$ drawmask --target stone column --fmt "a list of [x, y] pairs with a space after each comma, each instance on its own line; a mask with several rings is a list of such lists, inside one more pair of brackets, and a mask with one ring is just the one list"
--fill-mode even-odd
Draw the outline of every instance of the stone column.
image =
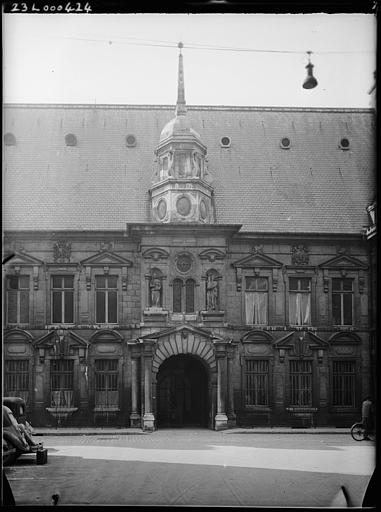
[[228, 402], [227, 406], [228, 426], [231, 427], [236, 427], [236, 415], [234, 411], [234, 399], [233, 376], [233, 367], [234, 347], [229, 347], [227, 357], [227, 384]]
[[215, 417], [215, 430], [222, 430], [228, 428], [228, 419], [225, 411], [226, 403], [227, 375], [226, 368], [227, 364], [226, 351], [226, 343], [215, 343], [217, 366], [217, 413]]
[[152, 411], [152, 363], [154, 340], [144, 340], [143, 356], [144, 376], [144, 405], [143, 426], [143, 430], [147, 430], [151, 431], [155, 430], [155, 419], [154, 415]]
[[138, 412], [138, 391], [139, 387], [138, 376], [138, 360], [136, 357], [132, 357], [131, 362], [131, 403], [130, 426], [133, 428], [137, 428], [141, 426], [141, 420], [140, 415]]

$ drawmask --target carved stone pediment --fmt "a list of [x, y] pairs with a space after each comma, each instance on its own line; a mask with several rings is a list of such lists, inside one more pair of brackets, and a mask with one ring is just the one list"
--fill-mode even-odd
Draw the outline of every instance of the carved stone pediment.
[[3, 260], [6, 267], [27, 266], [41, 266], [44, 262], [32, 256], [22, 252], [8, 252], [4, 254]]
[[280, 262], [262, 253], [258, 253], [252, 254], [232, 263], [233, 268], [257, 268], [255, 267], [262, 268], [266, 267], [275, 268], [279, 268], [283, 266], [283, 263]]
[[330, 259], [319, 265], [319, 267], [323, 269], [334, 270], [339, 270], [343, 269], [352, 270], [364, 270], [368, 268], [368, 266], [359, 260], [353, 257], [343, 254], [342, 254]]
[[57, 330], [55, 329], [50, 331], [46, 334], [39, 338], [34, 341], [33, 345], [37, 348], [50, 348], [56, 345], [56, 342], [65, 340], [69, 347], [84, 348], [88, 347], [89, 342], [74, 332], [69, 330]]
[[83, 260], [79, 263], [83, 266], [116, 266], [118, 267], [125, 266], [127, 267], [132, 266], [132, 262], [129, 260], [115, 253], [107, 251], [103, 251], [99, 253]]

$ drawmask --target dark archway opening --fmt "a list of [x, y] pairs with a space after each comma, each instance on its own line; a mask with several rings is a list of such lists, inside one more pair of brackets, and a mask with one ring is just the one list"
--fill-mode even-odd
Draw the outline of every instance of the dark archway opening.
[[208, 411], [208, 373], [202, 362], [197, 358], [190, 355], [178, 355], [170, 357], [162, 363], [159, 369], [157, 380], [157, 427], [207, 427]]

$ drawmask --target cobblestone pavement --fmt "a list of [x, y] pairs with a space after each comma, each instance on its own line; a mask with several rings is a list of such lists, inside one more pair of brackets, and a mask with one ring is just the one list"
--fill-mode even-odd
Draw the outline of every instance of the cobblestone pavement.
[[375, 464], [375, 444], [371, 442], [356, 443], [348, 435], [334, 434], [316, 435], [301, 434], [287, 435], [241, 434], [229, 435], [209, 430], [185, 429], [164, 429], [145, 435], [102, 434], [75, 436], [36, 436], [49, 450], [48, 465], [37, 466], [33, 455], [22, 456], [13, 467], [7, 468], [7, 474], [18, 505], [50, 505], [51, 494], [57, 490], [60, 494], [59, 504], [66, 505], [106, 504], [111, 505], [193, 505], [246, 506], [288, 506], [321, 507], [330, 506], [335, 499], [343, 500], [341, 486], [345, 487], [353, 506], [359, 506]]

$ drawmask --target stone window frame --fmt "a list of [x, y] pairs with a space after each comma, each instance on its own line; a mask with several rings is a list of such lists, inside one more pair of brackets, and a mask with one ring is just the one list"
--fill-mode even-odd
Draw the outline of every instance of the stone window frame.
[[[356, 408], [356, 403], [358, 402], [359, 388], [357, 384], [358, 378], [358, 362], [356, 357], [350, 356], [335, 356], [330, 359], [329, 366], [329, 383], [330, 393], [329, 399], [332, 409], [337, 410], [352, 410]], [[346, 405], [334, 403], [334, 378], [335, 374], [334, 369], [334, 363], [343, 363], [352, 363], [354, 368], [353, 372], [348, 374], [352, 375], [353, 382], [352, 386], [353, 386], [352, 394], [353, 393], [353, 405]], [[345, 372], [340, 373], [345, 375]]]
[[[270, 411], [272, 406], [273, 398], [273, 388], [272, 384], [273, 378], [273, 356], [263, 356], [245, 355], [242, 359], [242, 381], [241, 385], [242, 393], [242, 406], [245, 411]], [[246, 361], [267, 361], [267, 404], [246, 404], [246, 392], [247, 388], [246, 381]]]
[[[179, 314], [192, 315], [197, 313], [198, 309], [198, 298], [199, 300], [197, 289], [200, 285], [193, 275], [185, 276], [176, 275], [174, 276], [170, 285], [172, 289], [171, 300], [171, 314]], [[189, 279], [194, 282], [194, 293], [193, 297], [194, 311], [190, 312], [186, 312], [186, 283]], [[174, 310], [174, 283], [176, 280], [181, 281], [182, 285], [181, 286], [181, 307], [182, 311], [176, 312]]]
[[[25, 268], [16, 267], [14, 270], [8, 269], [5, 275], [5, 295], [4, 299], [5, 312], [5, 324], [12, 328], [17, 326], [22, 328], [31, 326], [31, 320], [33, 312], [33, 286], [32, 273], [26, 270]], [[17, 317], [17, 321], [12, 323], [8, 321], [8, 305], [9, 301], [8, 296], [8, 277], [25, 277], [29, 278], [29, 288], [21, 289], [24, 290], [28, 290], [29, 300], [28, 304], [29, 308], [28, 317], [28, 322], [22, 322], [18, 321], [20, 318], [18, 313]], [[21, 291], [19, 288], [18, 291]]]
[[[353, 328], [360, 327], [359, 316], [357, 313], [361, 310], [360, 297], [365, 286], [360, 284], [360, 280], [364, 277], [359, 275], [359, 270], [355, 269], [351, 270], [342, 268], [336, 270], [328, 269], [324, 276], [324, 292], [328, 295], [327, 299], [328, 315], [328, 324], [334, 328]], [[333, 323], [332, 280], [335, 278], [345, 278], [352, 279], [353, 283], [353, 289], [352, 293], [353, 297], [352, 306], [352, 325], [337, 325]]]
[[[122, 266], [118, 267], [114, 265], [92, 265], [86, 276], [87, 288], [90, 292], [91, 290], [89, 305], [89, 320], [90, 324], [101, 327], [111, 328], [118, 327], [121, 323], [122, 305], [124, 286], [122, 276]], [[96, 277], [101, 276], [101, 275], [110, 276], [117, 276], [117, 323], [110, 323], [106, 322], [102, 323], [96, 321], [96, 296], [97, 292], [96, 281]]]
[[[285, 298], [284, 305], [285, 303], [285, 310], [286, 326], [291, 329], [309, 328], [315, 325], [317, 321], [317, 303], [316, 298], [317, 280], [317, 276], [315, 267], [304, 268], [302, 267], [299, 268], [290, 266], [286, 266], [284, 270]], [[310, 324], [306, 325], [296, 325], [290, 322], [290, 278], [298, 278], [302, 279], [309, 278], [311, 281], [311, 302], [310, 307], [311, 311], [310, 316]]]
[[[93, 277], [94, 281], [94, 324], [102, 326], [111, 326], [113, 327], [119, 325], [120, 303], [120, 273], [106, 271], [103, 268], [103, 274], [101, 271], [97, 272], [95, 268]], [[106, 313], [108, 313], [108, 308], [107, 301], [105, 301], [105, 322], [98, 322], [97, 315], [97, 293], [101, 290], [105, 292], [108, 301], [108, 295], [110, 291], [116, 291], [116, 322], [109, 322], [106, 317]], [[114, 288], [107, 287], [103, 288], [97, 288], [97, 277], [102, 277], [104, 276], [108, 283], [108, 277], [116, 277], [116, 287]]]
[[[49, 285], [50, 306], [49, 310], [50, 316], [50, 325], [71, 326], [76, 325], [76, 309], [75, 305], [76, 299], [76, 284], [75, 273], [71, 272], [62, 272], [61, 271], [50, 274]], [[54, 303], [53, 296], [54, 290], [58, 290], [62, 291], [67, 290], [72, 290], [73, 295], [72, 306], [72, 310], [73, 322], [66, 322], [65, 318], [60, 322], [54, 322], [53, 317], [53, 309]], [[73, 277], [73, 287], [71, 288], [59, 287], [61, 288], [53, 288], [53, 282], [54, 278], [59, 278], [64, 279]], [[62, 311], [62, 302], [61, 304], [61, 313]]]
[[[79, 288], [80, 272], [77, 263], [62, 263], [60, 264], [48, 264], [45, 275], [46, 283], [46, 305], [47, 327], [50, 328], [58, 328], [62, 326], [66, 328], [73, 327], [79, 323]], [[73, 276], [73, 323], [53, 323], [53, 315], [52, 284], [54, 276], [61, 276], [68, 277]]]
[[[252, 328], [270, 326], [274, 324], [275, 308], [275, 299], [278, 280], [276, 274], [275, 278], [273, 273], [278, 271], [278, 267], [247, 267], [242, 269], [240, 277], [242, 278], [241, 293], [241, 322], [242, 324]], [[268, 299], [267, 324], [246, 324], [246, 305], [245, 301], [246, 287], [246, 277], [263, 277], [268, 279]]]

